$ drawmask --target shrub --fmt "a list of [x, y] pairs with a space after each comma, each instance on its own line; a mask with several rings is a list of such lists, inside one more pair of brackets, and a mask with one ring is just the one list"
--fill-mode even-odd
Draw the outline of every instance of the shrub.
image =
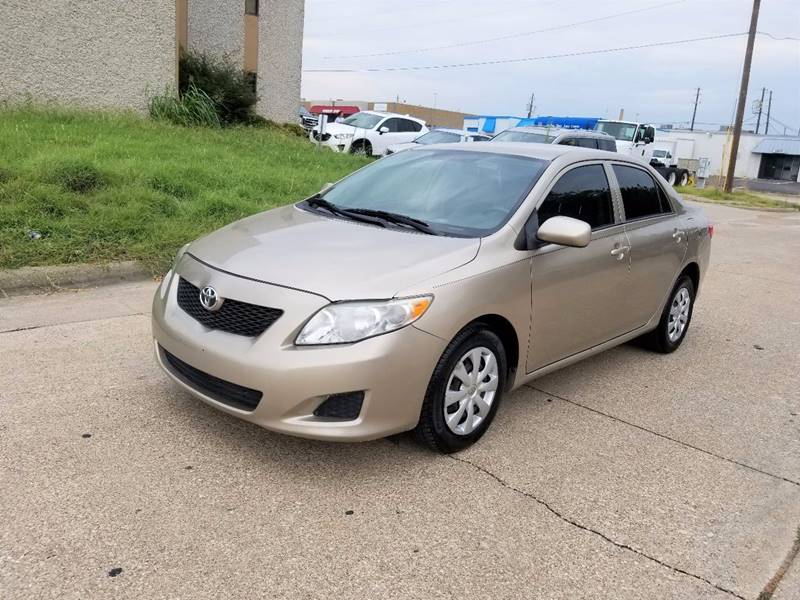
[[199, 126], [220, 127], [220, 122], [214, 102], [203, 90], [191, 85], [185, 91], [179, 95], [169, 88], [159, 95], [154, 96], [149, 99], [149, 113], [152, 118], [160, 120], [165, 120], [177, 125], [190, 126]]
[[184, 51], [181, 55], [179, 69], [179, 91], [182, 97], [193, 87], [203, 91], [213, 102], [219, 119], [223, 124], [250, 123], [255, 116], [254, 107], [258, 98], [252, 87], [252, 83], [248, 76], [242, 69], [238, 68], [227, 58], [215, 58], [205, 54]]
[[90, 162], [73, 162], [63, 164], [57, 167], [52, 173], [50, 180], [59, 185], [66, 191], [84, 194], [102, 186], [104, 182], [102, 175]]

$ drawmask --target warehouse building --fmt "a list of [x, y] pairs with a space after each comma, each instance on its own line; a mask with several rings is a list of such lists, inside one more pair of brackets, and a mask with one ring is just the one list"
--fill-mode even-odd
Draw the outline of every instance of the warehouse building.
[[177, 85], [179, 49], [183, 48], [227, 56], [252, 75], [260, 99], [255, 110], [262, 116], [280, 122], [296, 121], [300, 101], [304, 0], [103, 0], [61, 0], [33, 5], [25, 0], [6, 0], [0, 4], [0, 21], [3, 25], [3, 34], [0, 38], [0, 100], [47, 102], [102, 108], [146, 109], [148, 95]]

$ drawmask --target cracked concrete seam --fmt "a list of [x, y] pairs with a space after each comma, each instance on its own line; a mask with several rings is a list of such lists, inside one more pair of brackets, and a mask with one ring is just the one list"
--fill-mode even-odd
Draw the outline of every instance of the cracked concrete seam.
[[600, 531], [580, 523], [558, 511], [545, 501], [531, 493], [518, 488], [512, 485], [486, 468], [462, 457], [451, 455], [446, 456], [455, 461], [463, 463], [492, 478], [503, 487], [515, 493], [519, 494], [536, 502], [564, 522], [570, 525], [600, 538], [619, 549], [631, 552], [648, 560], [679, 574], [694, 578], [722, 592], [741, 600], [746, 600], [744, 596], [717, 584], [701, 576], [674, 566], [656, 557], [649, 555], [642, 551], [621, 542], [616, 541]]
[[566, 398], [545, 390], [526, 384], [525, 387], [539, 392], [575, 406], [620, 423], [640, 430], [677, 444], [689, 449], [703, 453], [715, 458], [772, 478], [786, 482], [798, 487], [800, 487], [800, 482], [789, 478], [766, 471], [710, 451], [658, 432], [637, 424], [633, 423], [570, 399]]
[[91, 319], [53, 323], [49, 323], [38, 325], [25, 326], [6, 330], [0, 330], [0, 334], [15, 333], [20, 332], [67, 325], [91, 323], [121, 318], [126, 318], [136, 316], [145, 316], [150, 317], [149, 313], [139, 312]]
[[797, 530], [794, 542], [792, 546], [781, 564], [762, 590], [756, 600], [770, 600], [778, 588], [783, 578], [789, 570], [800, 553], [800, 525]]

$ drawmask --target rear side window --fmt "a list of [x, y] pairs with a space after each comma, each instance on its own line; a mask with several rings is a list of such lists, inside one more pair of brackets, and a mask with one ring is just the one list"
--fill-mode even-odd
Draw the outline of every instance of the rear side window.
[[558, 145], [576, 146], [578, 145], [575, 138], [564, 138], [558, 142]]
[[620, 165], [612, 165], [620, 187], [626, 219], [629, 221], [671, 212], [671, 209], [667, 200], [650, 175], [641, 169]]
[[577, 145], [581, 147], [594, 149], [598, 149], [597, 142], [594, 138], [577, 138]]
[[607, 151], [616, 152], [616, 144], [614, 140], [597, 139], [598, 149]]
[[554, 216], [566, 216], [585, 221], [594, 229], [610, 225], [614, 223], [612, 200], [609, 185], [602, 165], [590, 165], [572, 169], [560, 178], [537, 211], [539, 225]]
[[422, 127], [420, 123], [411, 120], [403, 119], [400, 124], [399, 132], [417, 132], [421, 131]]

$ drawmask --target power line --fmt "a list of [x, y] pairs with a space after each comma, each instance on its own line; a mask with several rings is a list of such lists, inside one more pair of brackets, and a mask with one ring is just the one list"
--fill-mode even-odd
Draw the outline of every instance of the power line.
[[352, 55], [324, 56], [324, 60], [392, 56], [406, 54], [419, 53], [477, 45], [531, 36], [542, 33], [557, 31], [583, 25], [600, 22], [620, 17], [659, 9], [686, 2], [686, 0], [676, 0], [664, 4], [631, 10], [595, 18], [584, 20], [562, 25], [549, 27], [536, 30], [478, 40], [474, 40], [452, 44], [404, 50]]
[[571, 57], [602, 54], [675, 45], [745, 36], [748, 32], [722, 34], [677, 40], [658, 42], [654, 42], [636, 45], [594, 50], [509, 59], [498, 59], [486, 61], [417, 66], [340, 69], [329, 68], [319, 69], [304, 69], [303, 71], [309, 73], [350, 73], [373, 72], [417, 71], [494, 65], [519, 63]]

